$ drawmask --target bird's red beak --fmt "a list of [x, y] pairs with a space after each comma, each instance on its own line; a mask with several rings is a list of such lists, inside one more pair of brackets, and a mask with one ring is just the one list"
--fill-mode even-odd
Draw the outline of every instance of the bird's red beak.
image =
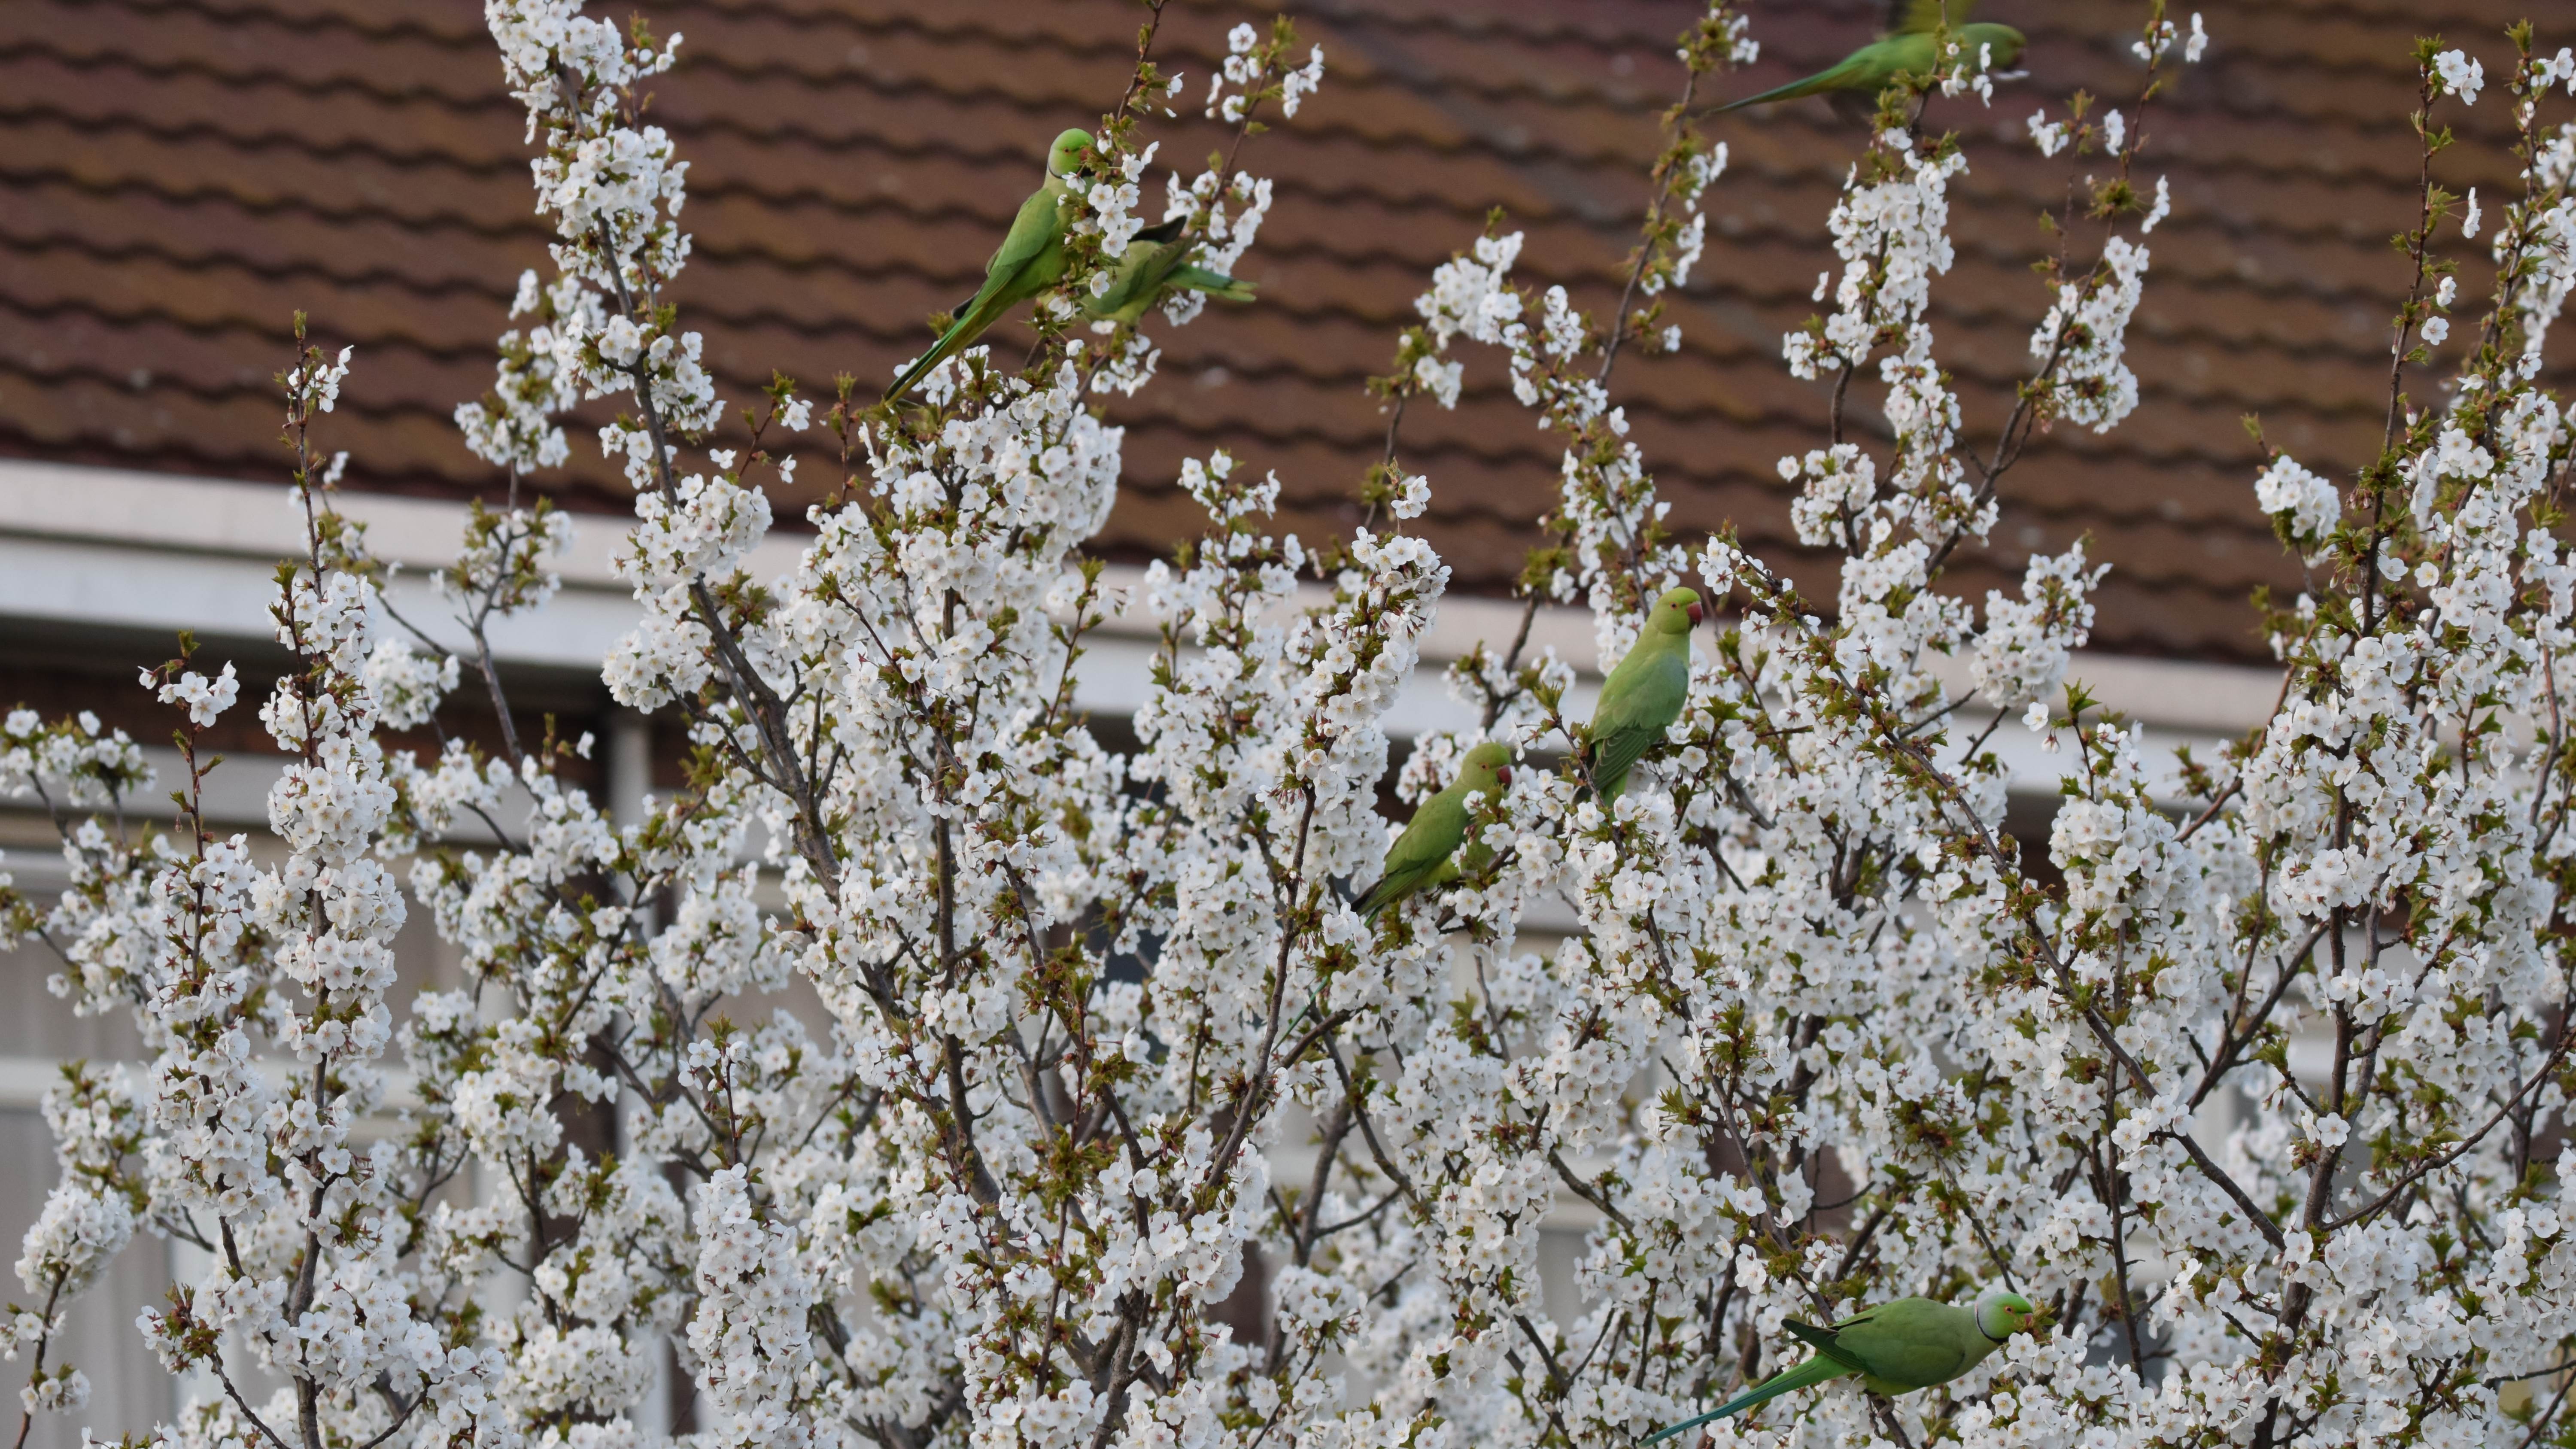
[[1499, 785], [1507, 788], [1511, 784], [1512, 772], [1508, 767], [1499, 767], [1496, 772], [1496, 778]]
[[1695, 602], [1688, 607], [1686, 612], [1692, 626], [1696, 627], [1701, 624], [1705, 616], [1705, 611], [1702, 605]]

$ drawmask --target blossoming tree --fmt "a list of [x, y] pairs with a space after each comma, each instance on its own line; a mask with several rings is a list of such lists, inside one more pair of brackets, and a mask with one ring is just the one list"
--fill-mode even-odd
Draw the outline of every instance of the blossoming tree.
[[[133, 835], [79, 807], [142, 788], [139, 751], [91, 725], [9, 716], [0, 781], [58, 807], [73, 884], [55, 903], [0, 900], [10, 932], [44, 936], [80, 1009], [132, 1012], [153, 1059], [69, 1074], [47, 1103], [63, 1173], [19, 1260], [26, 1414], [81, 1406], [86, 1380], [46, 1352], [62, 1311], [139, 1228], [193, 1246], [206, 1267], [138, 1321], [161, 1361], [206, 1390], [156, 1438], [187, 1449], [624, 1448], [664, 1354], [696, 1383], [707, 1447], [1616, 1445], [1781, 1364], [1784, 1319], [2004, 1282], [2043, 1305], [2044, 1325], [1954, 1384], [1892, 1402], [1841, 1389], [1713, 1428], [1727, 1443], [2560, 1443], [2576, 1338], [2567, 893], [2575, 764], [2556, 677], [2576, 673], [2576, 572], [2554, 532], [2571, 434], [2535, 378], [2576, 274], [2576, 130], [2540, 113], [2576, 62], [2518, 32], [2503, 80], [2525, 168], [2490, 238], [2430, 180], [2444, 109], [2478, 101], [2484, 70], [2428, 42], [2414, 130], [2427, 158], [2380, 461], [2341, 485], [2279, 455], [2251, 486], [2319, 583], [2269, 625], [2286, 672], [2275, 717], [2158, 799], [2137, 737], [2065, 678], [2099, 573], [2078, 549], [2032, 560], [2018, 597], [1943, 594], [1945, 564], [1981, 539], [2035, 429], [2117, 427], [2138, 395], [2122, 350], [2167, 194], [2137, 171], [2156, 93], [2204, 35], [2149, 13], [2135, 100], [2031, 116], [2033, 142], [2077, 168], [2018, 400], [1970, 449], [1926, 319], [1965, 149], [1924, 122], [1928, 102], [1993, 103], [1969, 56], [1889, 93], [1829, 225], [1840, 268], [1784, 354], [1830, 397], [1813, 451], [1781, 460], [1801, 540], [1833, 561], [1829, 609], [1729, 539], [1675, 540], [1611, 388], [1622, 354], [1677, 346], [1656, 299], [1687, 281], [1727, 154], [1691, 128], [1697, 87], [1754, 46], [1723, 2], [1692, 27], [1635, 258], [1606, 317], [1512, 280], [1519, 238], [1497, 229], [1437, 273], [1378, 390], [1392, 418], [1364, 529], [1316, 547], [1269, 531], [1276, 489], [1217, 454], [1183, 469], [1207, 531], [1141, 588], [1164, 642], [1130, 756], [1108, 751], [1070, 703], [1084, 639], [1112, 602], [1085, 545], [1108, 513], [1122, 448], [1089, 399], [1151, 384], [1150, 332], [1081, 322], [1075, 302], [1139, 230], [1149, 106], [1179, 91], [1144, 44], [1075, 184], [1083, 216], [1025, 369], [971, 352], [901, 412], [771, 388], [747, 451], [707, 450], [720, 400], [664, 290], [686, 261], [682, 163], [641, 102], [675, 48], [552, 0], [490, 0], [504, 73], [527, 112], [554, 273], [524, 278], [493, 391], [458, 421], [512, 486], [439, 580], [476, 650], [443, 652], [391, 614], [318, 450], [349, 358], [306, 349], [283, 379], [308, 550], [279, 575], [276, 636], [300, 661], [258, 707], [287, 765], [269, 800], [274, 856], [205, 824], [200, 739], [239, 692], [187, 652], [144, 682], [186, 717], [176, 826]], [[1403, 411], [1455, 401], [1476, 347], [1564, 445], [1563, 492], [1524, 580], [1527, 607], [1582, 601], [1612, 662], [1657, 592], [1694, 580], [1735, 611], [1695, 665], [1688, 709], [1614, 810], [1582, 792], [1569, 662], [1499, 639], [1451, 671], [1481, 728], [1418, 742], [1399, 787], [1417, 799], [1484, 738], [1536, 755], [1472, 824], [1485, 847], [1458, 882], [1364, 924], [1349, 900], [1384, 848], [1385, 711], [1442, 596], [1446, 567], [1406, 526], [1437, 484], [1401, 466]], [[557, 413], [604, 396], [626, 409], [600, 436], [638, 500], [621, 562], [643, 620], [602, 667], [620, 702], [687, 720], [690, 785], [623, 827], [559, 775], [564, 747], [515, 736], [484, 628], [544, 603], [569, 525], [514, 485], [570, 453]], [[777, 436], [822, 426], [852, 471], [785, 578], [750, 577]], [[1321, 81], [1287, 29], [1238, 31], [1206, 106], [1246, 135]], [[2029, 728], [2066, 753], [2045, 879], [2005, 834], [1997, 730]], [[1252, 245], [1272, 195], [1234, 150], [1167, 200], [1220, 269]], [[464, 957], [466, 987], [391, 1002], [393, 932], [417, 908]], [[472, 674], [505, 722], [497, 748], [389, 749]], [[1541, 1300], [1540, 1223], [1588, 1214], [1577, 1304]], [[2479, 346], [2439, 403], [2396, 391], [2459, 308]], [[1211, 1314], [1258, 1261], [1267, 1304], [1249, 1329]], [[2497, 289], [2471, 308], [2450, 258], [2491, 247]], [[761, 1002], [800, 977], [829, 1009], [828, 1031]], [[611, 1150], [567, 1134], [585, 1103], [618, 1109]], [[1879, 389], [1889, 436], [1854, 436], [1844, 400]], [[397, 1062], [416, 1103], [371, 1135]]]

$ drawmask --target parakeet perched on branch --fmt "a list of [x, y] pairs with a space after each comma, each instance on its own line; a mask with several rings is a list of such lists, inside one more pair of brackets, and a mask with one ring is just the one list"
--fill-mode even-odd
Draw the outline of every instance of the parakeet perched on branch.
[[1635, 644], [1606, 678], [1589, 730], [1591, 783], [1606, 806], [1621, 794], [1631, 766], [1659, 741], [1681, 713], [1687, 698], [1690, 666], [1689, 634], [1704, 616], [1698, 593], [1688, 587], [1667, 590], [1652, 608]]
[[1435, 886], [1456, 878], [1459, 872], [1451, 859], [1464, 838], [1469, 821], [1470, 796], [1494, 794], [1510, 784], [1510, 749], [1499, 742], [1486, 742], [1468, 751], [1453, 782], [1424, 802], [1385, 855], [1381, 878], [1364, 893], [1358, 908], [1363, 918], [1373, 918], [1382, 910], [1425, 886]]
[[1141, 231], [1128, 243], [1105, 291], [1082, 302], [1084, 314], [1090, 318], [1131, 325], [1174, 289], [1195, 290], [1226, 300], [1244, 302], [1254, 300], [1253, 284], [1200, 266], [1183, 264], [1192, 244], [1182, 238], [1186, 219], [1176, 219]]
[[1045, 183], [1022, 203], [1007, 236], [988, 262], [986, 280], [973, 297], [956, 311], [952, 322], [931, 349], [904, 371], [885, 396], [888, 403], [900, 400], [938, 364], [967, 347], [1016, 306], [1043, 293], [1063, 278], [1067, 263], [1064, 239], [1078, 212], [1065, 181], [1094, 143], [1088, 132], [1068, 128], [1050, 145]]
[[[1900, 74], [1931, 76], [1940, 65], [1938, 34], [1944, 24], [1944, 0], [1892, 0], [1882, 36], [1824, 71], [1780, 87], [1727, 104], [1722, 110], [1828, 93], [1850, 93], [1861, 99], [1875, 98]], [[2026, 43], [2022, 33], [2008, 25], [1967, 22], [1974, 0], [1947, 0], [1947, 26], [1962, 48], [1962, 59], [1973, 69], [2007, 69], [2020, 58]]]
[[2032, 1304], [2018, 1293], [1990, 1287], [1969, 1310], [1918, 1297], [1898, 1298], [1825, 1329], [1790, 1320], [1784, 1326], [1815, 1350], [1813, 1358], [1780, 1373], [1708, 1413], [1657, 1431], [1639, 1442], [1646, 1445], [1751, 1408], [1783, 1394], [1848, 1375], [1859, 1375], [1870, 1392], [1893, 1396], [1949, 1382], [1972, 1369], [2015, 1333], [2029, 1330], [2037, 1314]]

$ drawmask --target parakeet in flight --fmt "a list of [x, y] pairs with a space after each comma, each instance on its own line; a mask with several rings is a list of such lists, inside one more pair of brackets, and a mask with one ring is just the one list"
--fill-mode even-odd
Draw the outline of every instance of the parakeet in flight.
[[1065, 181], [1094, 143], [1087, 131], [1067, 129], [1050, 146], [1045, 184], [1022, 203], [1010, 230], [988, 262], [986, 279], [975, 295], [955, 312], [953, 321], [931, 349], [907, 369], [885, 395], [888, 402], [898, 401], [938, 364], [967, 347], [1017, 305], [1034, 298], [1061, 280], [1066, 269], [1065, 234], [1078, 212]]
[[1690, 666], [1689, 633], [1705, 617], [1697, 592], [1679, 586], [1664, 593], [1651, 610], [1634, 646], [1611, 672], [1604, 684], [1589, 731], [1591, 783], [1606, 806], [1620, 795], [1632, 765], [1660, 740], [1682, 711], [1687, 698]]
[[1093, 319], [1131, 325], [1173, 289], [1195, 290], [1230, 301], [1253, 301], [1253, 284], [1200, 266], [1183, 264], [1193, 244], [1182, 239], [1186, 219], [1176, 219], [1141, 231], [1128, 243], [1105, 291], [1082, 302], [1084, 314]]
[[1904, 1297], [1863, 1312], [1828, 1329], [1789, 1320], [1784, 1326], [1816, 1351], [1811, 1359], [1776, 1375], [1712, 1411], [1646, 1436], [1642, 1446], [1751, 1408], [1783, 1394], [1848, 1375], [1859, 1375], [1869, 1391], [1889, 1397], [1952, 1381], [1982, 1361], [2013, 1334], [2030, 1329], [2037, 1315], [2032, 1303], [2018, 1293], [1989, 1288], [1971, 1311], [1920, 1297]]
[[1385, 854], [1381, 878], [1363, 894], [1358, 909], [1365, 920], [1419, 889], [1455, 879], [1459, 873], [1451, 858], [1467, 834], [1470, 796], [1494, 794], [1510, 784], [1510, 749], [1499, 742], [1487, 742], [1469, 749], [1453, 782], [1424, 802]]
[[[1891, 0], [1885, 29], [1880, 37], [1826, 70], [1786, 85], [1727, 104], [1724, 110], [1824, 93], [1852, 93], [1856, 99], [1874, 99], [1900, 74], [1931, 75], [1940, 63], [1937, 33], [1943, 26], [1945, 0]], [[1948, 29], [1962, 47], [1962, 59], [1974, 69], [2007, 69], [2021, 56], [2026, 43], [2022, 33], [2008, 25], [1967, 22], [1974, 0], [1946, 0]]]

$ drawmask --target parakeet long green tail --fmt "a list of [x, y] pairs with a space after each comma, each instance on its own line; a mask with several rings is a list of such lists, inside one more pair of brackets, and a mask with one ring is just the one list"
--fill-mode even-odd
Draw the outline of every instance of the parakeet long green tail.
[[1868, 73], [1872, 68], [1865, 53], [1850, 57], [1827, 70], [1721, 106], [1720, 112], [1730, 112], [1746, 107], [1845, 89], [1854, 89], [1867, 83]]
[[922, 378], [943, 362], [973, 343], [1020, 299], [1003, 295], [985, 296], [981, 294], [955, 317], [955, 319], [930, 350], [908, 368], [885, 395], [890, 399], [904, 398]]
[[1658, 1430], [1639, 1441], [1641, 1445], [1654, 1443], [1716, 1420], [1750, 1409], [1775, 1397], [1851, 1374], [1855, 1369], [1821, 1355], [1776, 1375], [1715, 1409], [1689, 1420]]
[[1457, 878], [1459, 873], [1454, 863], [1445, 860], [1425, 870], [1393, 873], [1383, 876], [1362, 898], [1358, 906], [1359, 913], [1364, 920], [1372, 920], [1390, 905], [1424, 886], [1440, 887]]
[[1199, 291], [1224, 300], [1248, 302], [1255, 299], [1255, 283], [1194, 265], [1184, 265], [1173, 272], [1167, 281], [1169, 285]]

